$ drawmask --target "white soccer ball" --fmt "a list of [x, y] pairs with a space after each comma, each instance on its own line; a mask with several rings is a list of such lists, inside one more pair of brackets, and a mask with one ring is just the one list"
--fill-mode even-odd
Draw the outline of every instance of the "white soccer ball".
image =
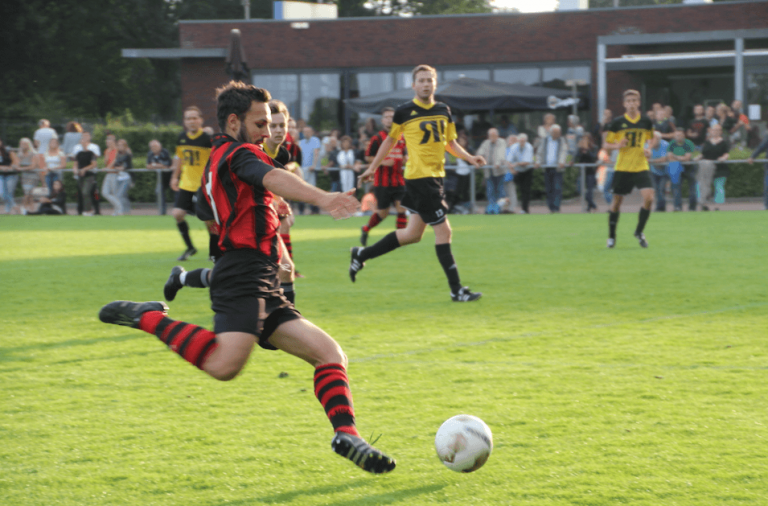
[[475, 471], [484, 465], [491, 453], [493, 446], [491, 430], [481, 419], [470, 415], [457, 415], [444, 422], [438, 430], [435, 439], [435, 446], [438, 457], [446, 467], [454, 471], [467, 473]]

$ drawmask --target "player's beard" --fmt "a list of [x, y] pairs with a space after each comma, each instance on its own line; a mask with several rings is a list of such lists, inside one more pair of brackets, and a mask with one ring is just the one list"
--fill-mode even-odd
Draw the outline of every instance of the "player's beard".
[[249, 138], [247, 130], [243, 122], [241, 125], [237, 140], [244, 143], [253, 143], [253, 141]]

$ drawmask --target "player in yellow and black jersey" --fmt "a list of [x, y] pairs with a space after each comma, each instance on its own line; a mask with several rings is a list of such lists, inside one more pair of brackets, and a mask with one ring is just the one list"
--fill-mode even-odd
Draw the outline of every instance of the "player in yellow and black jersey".
[[456, 265], [451, 250], [451, 229], [446, 215], [448, 208], [443, 187], [445, 151], [478, 167], [485, 164], [483, 157], [470, 155], [456, 141], [456, 130], [448, 106], [435, 100], [437, 74], [435, 69], [426, 65], [418, 65], [412, 72], [415, 96], [413, 100], [398, 107], [395, 112], [389, 135], [381, 144], [369, 167], [359, 178], [362, 183], [373, 179], [376, 170], [400, 137], [404, 137], [409, 158], [405, 170], [406, 192], [401, 204], [412, 213], [407, 227], [391, 233], [372, 246], [352, 248], [349, 273], [353, 282], [366, 261], [387, 253], [401, 246], [420, 242], [427, 225], [431, 225], [435, 233], [437, 255], [448, 279], [452, 301], [463, 302], [478, 300], [482, 294], [473, 292], [467, 287], [462, 287]]
[[185, 108], [184, 115], [184, 122], [185, 132], [179, 135], [176, 150], [170, 186], [176, 193], [174, 207], [172, 213], [177, 222], [177, 226], [186, 246], [186, 251], [176, 260], [183, 261], [197, 253], [189, 235], [189, 228], [185, 218], [186, 214], [195, 214], [195, 195], [201, 184], [202, 176], [210, 154], [212, 146], [211, 138], [203, 129], [203, 117], [200, 109], [195, 106]]
[[612, 186], [614, 195], [609, 214], [609, 237], [607, 243], [608, 248], [614, 248], [616, 241], [615, 232], [619, 217], [623, 196], [630, 194], [635, 187], [639, 189], [643, 198], [643, 203], [639, 213], [638, 223], [634, 235], [641, 247], [647, 248], [648, 244], [643, 232], [646, 223], [649, 217], [654, 195], [654, 191], [649, 170], [648, 158], [650, 153], [645, 144], [653, 138], [653, 124], [650, 119], [640, 113], [640, 93], [635, 90], [626, 90], [623, 95], [625, 111], [624, 115], [613, 120], [606, 131], [604, 147], [609, 150], [619, 150]]

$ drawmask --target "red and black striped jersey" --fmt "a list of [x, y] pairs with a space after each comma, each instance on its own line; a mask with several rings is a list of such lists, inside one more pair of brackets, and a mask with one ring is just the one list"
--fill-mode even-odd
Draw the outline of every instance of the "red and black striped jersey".
[[217, 134], [213, 140], [213, 147], [208, 164], [204, 172], [201, 189], [204, 197], [204, 202], [198, 202], [198, 216], [213, 216], [219, 227], [219, 247], [224, 252], [240, 249], [254, 249], [276, 263], [279, 259], [277, 232], [279, 225], [279, 218], [272, 205], [274, 195], [264, 187], [262, 182], [265, 175], [276, 167], [273, 161], [258, 145], [240, 142], [225, 134]]
[[[394, 160], [394, 165], [390, 166], [380, 165], [375, 173], [374, 180], [374, 186], [393, 187], [402, 186], [405, 184], [403, 176], [403, 163], [405, 152], [405, 142], [402, 136], [394, 146], [393, 146], [388, 155], [384, 160]], [[382, 130], [371, 138], [365, 154], [366, 157], [375, 157], [382, 143], [389, 135], [387, 131]]]
[[298, 143], [294, 141], [294, 140], [290, 134], [286, 134], [286, 138], [283, 144], [290, 156], [290, 162], [296, 162], [300, 167], [302, 164], [302, 153]]

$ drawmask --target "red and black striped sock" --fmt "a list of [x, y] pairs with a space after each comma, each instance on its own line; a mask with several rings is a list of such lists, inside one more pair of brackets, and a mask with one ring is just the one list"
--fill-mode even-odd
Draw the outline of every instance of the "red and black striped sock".
[[345, 432], [355, 436], [361, 437], [355, 426], [355, 418], [352, 397], [345, 368], [340, 364], [325, 364], [316, 368], [314, 378], [315, 394], [322, 405], [333, 427], [335, 432]]
[[371, 216], [367, 225], [363, 226], [363, 231], [368, 232], [373, 228], [379, 224], [382, 220], [378, 213], [374, 212]]
[[398, 229], [402, 229], [406, 228], [408, 221], [406, 213], [398, 213], [397, 215], [396, 228]]
[[293, 259], [292, 245], [291, 240], [290, 233], [281, 233], [280, 235], [283, 241], [291, 259]]
[[151, 311], [143, 314], [138, 327], [144, 331], [155, 335], [173, 351], [189, 362], [202, 370], [205, 361], [218, 346], [215, 333], [195, 325], [179, 321], [172, 320], [159, 311]]

